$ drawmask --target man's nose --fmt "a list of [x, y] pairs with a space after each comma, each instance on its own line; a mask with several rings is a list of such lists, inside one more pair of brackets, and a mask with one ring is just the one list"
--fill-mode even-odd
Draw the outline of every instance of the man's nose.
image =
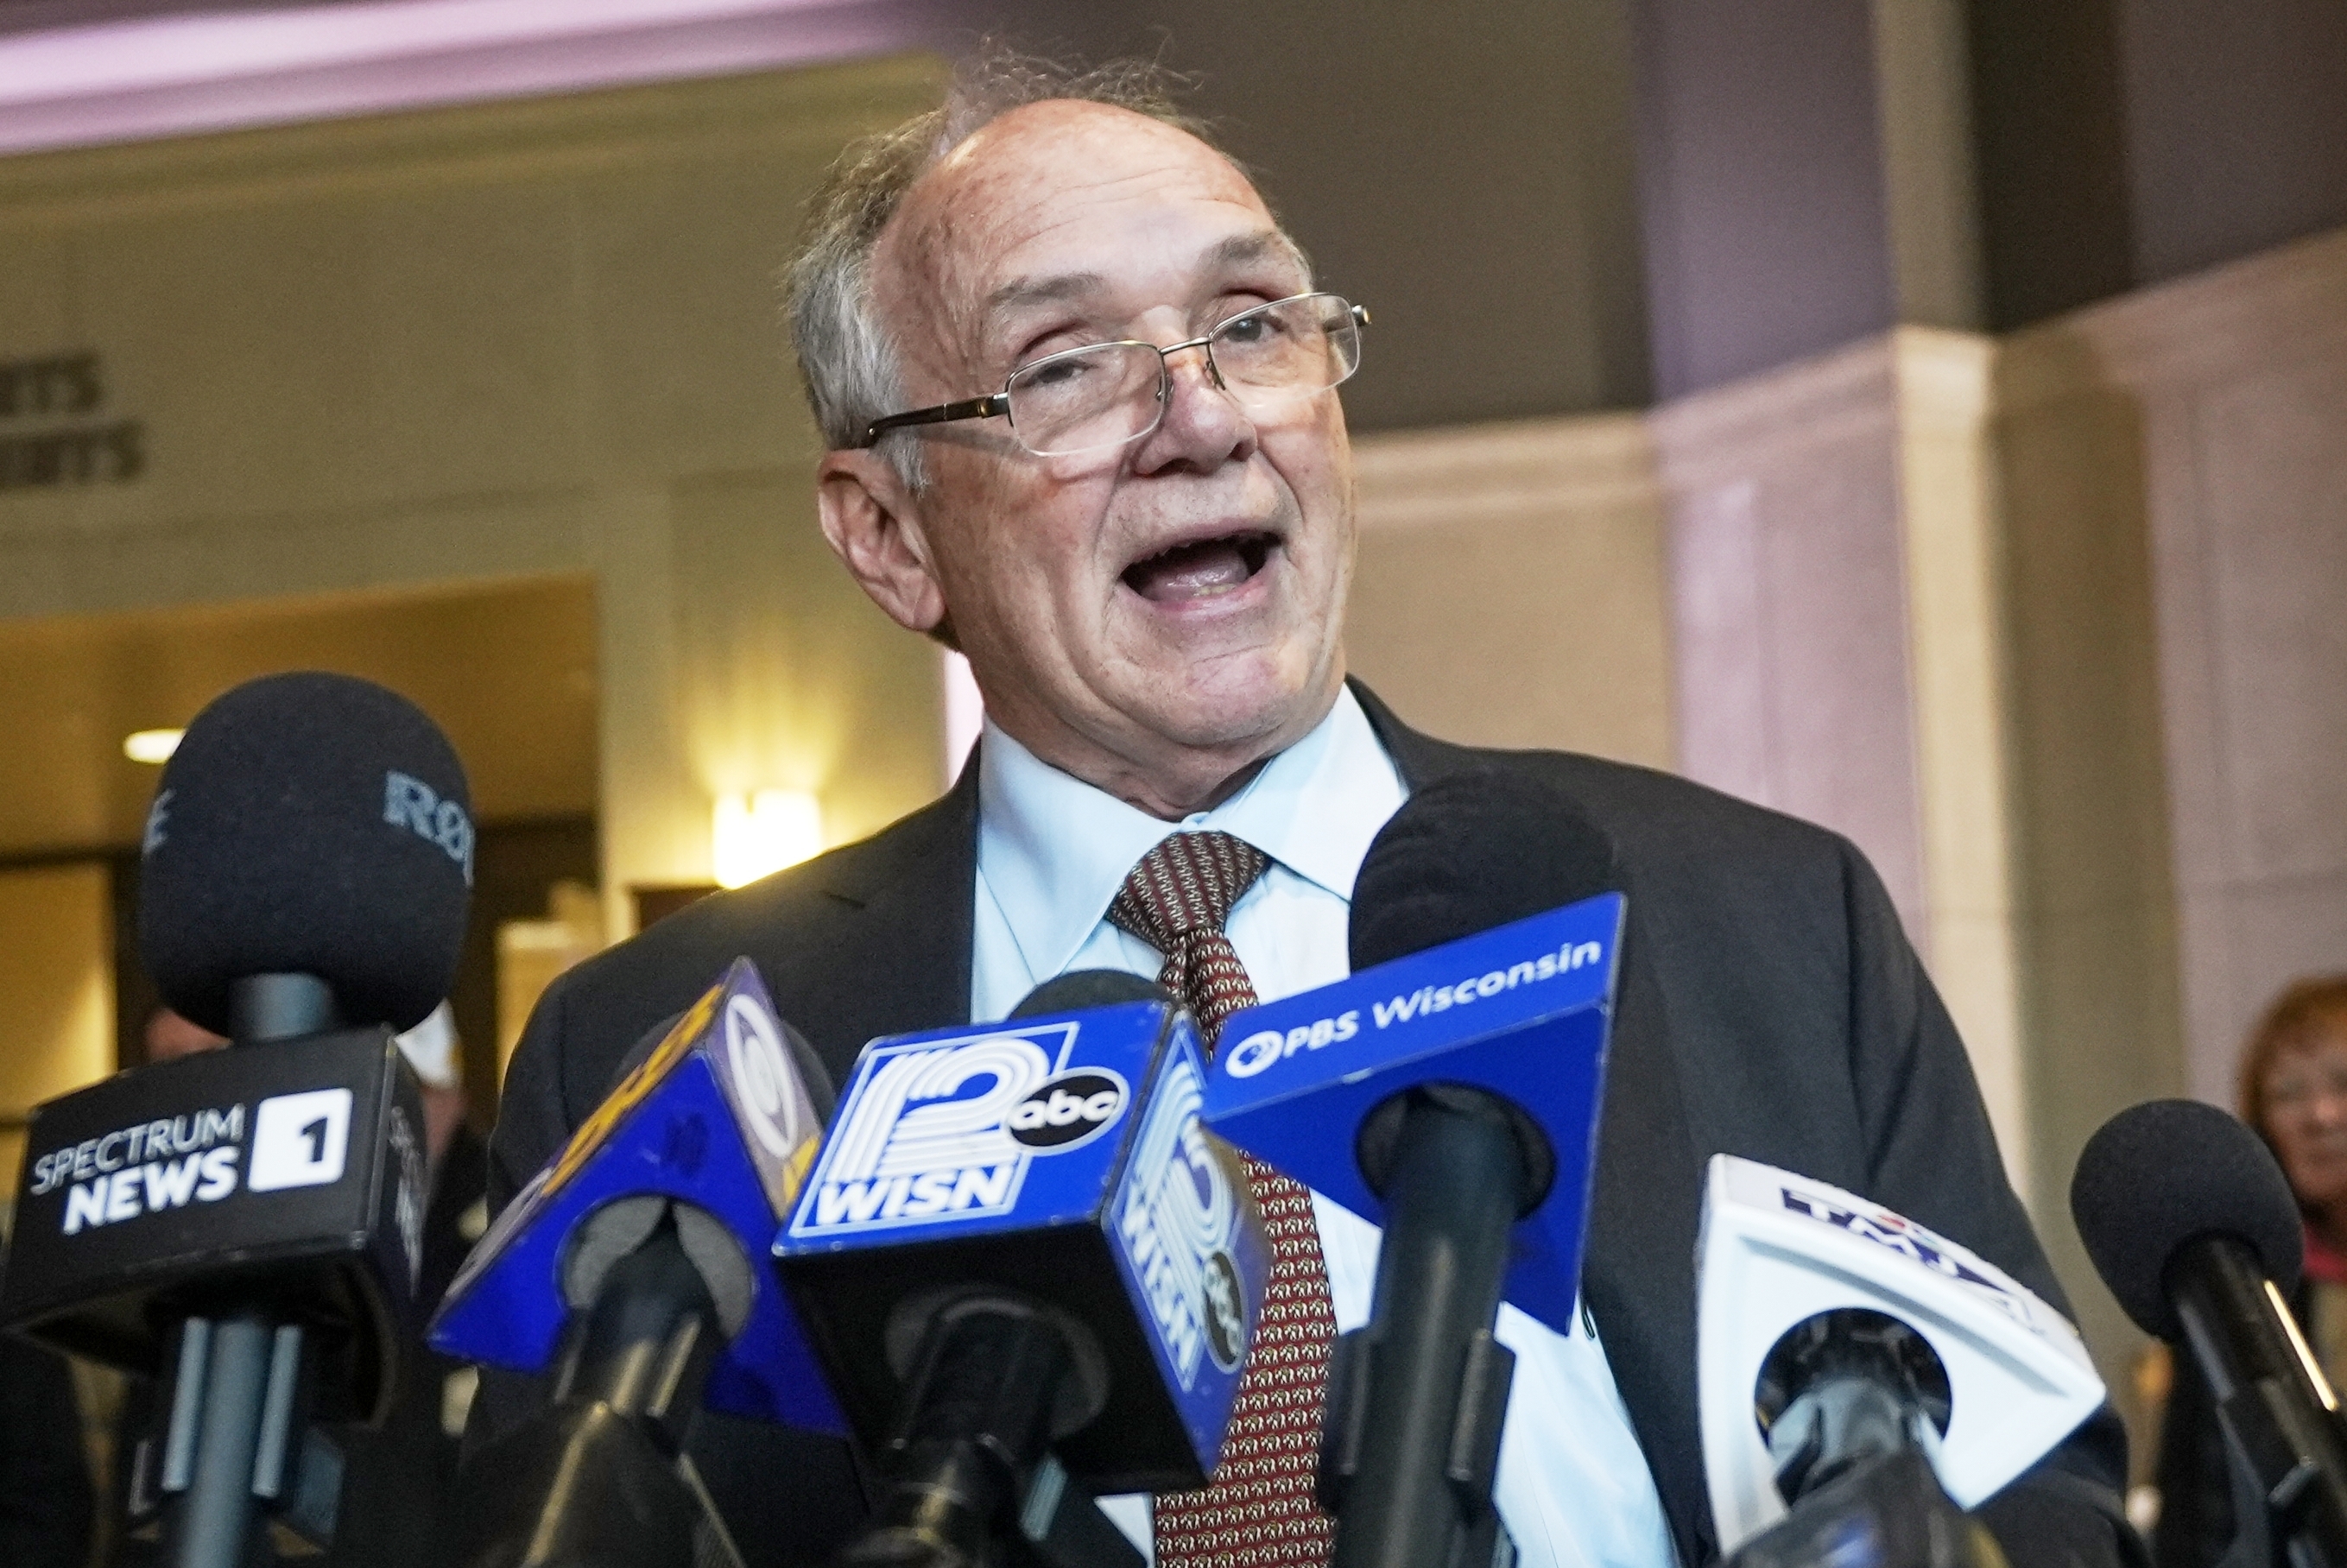
[[1251, 453], [1256, 441], [1254, 423], [1222, 380], [1203, 343], [1176, 350], [1166, 356], [1165, 404], [1158, 429], [1145, 441], [1140, 465], [1145, 472], [1180, 460], [1208, 467]]
[[1168, 351], [1163, 354], [1169, 377], [1178, 377], [1184, 365], [1190, 365], [1202, 374], [1206, 384], [1214, 389], [1227, 394], [1227, 386], [1207, 344], [1202, 342], [1186, 344]]

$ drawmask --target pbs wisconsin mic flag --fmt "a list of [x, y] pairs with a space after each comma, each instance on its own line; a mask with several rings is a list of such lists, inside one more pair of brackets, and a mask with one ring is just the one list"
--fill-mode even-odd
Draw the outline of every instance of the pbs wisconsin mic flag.
[[442, 1352], [520, 1371], [541, 1372], [553, 1362], [575, 1305], [566, 1300], [562, 1279], [570, 1238], [589, 1214], [617, 1199], [656, 1194], [697, 1206], [720, 1221], [750, 1262], [753, 1296], [747, 1318], [712, 1367], [703, 1403], [732, 1414], [838, 1435], [848, 1430], [776, 1276], [766, 1260], [773, 1238], [791, 1209], [820, 1143], [823, 1122], [794, 1065], [754, 964], [740, 958], [580, 1126], [562, 1150], [515, 1198], [476, 1247], [447, 1291], [429, 1338]]

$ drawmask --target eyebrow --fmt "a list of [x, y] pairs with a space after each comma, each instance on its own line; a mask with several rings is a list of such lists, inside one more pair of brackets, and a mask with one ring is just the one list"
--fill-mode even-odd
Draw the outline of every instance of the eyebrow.
[[[992, 291], [986, 299], [985, 314], [991, 320], [1020, 307], [1062, 302], [1093, 292], [1105, 286], [1106, 279], [1099, 272], [1086, 272], [1040, 277], [1016, 278]], [[1209, 271], [1256, 261], [1276, 254], [1285, 254], [1309, 278], [1309, 269], [1298, 246], [1283, 231], [1276, 229], [1227, 237], [1209, 249], [1200, 259], [1201, 270]]]

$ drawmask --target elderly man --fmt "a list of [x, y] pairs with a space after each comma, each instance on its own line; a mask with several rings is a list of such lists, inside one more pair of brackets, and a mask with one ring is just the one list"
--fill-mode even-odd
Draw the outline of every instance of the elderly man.
[[[1561, 753], [1476, 753], [1413, 733], [1345, 674], [1342, 619], [1356, 548], [1349, 450], [1337, 388], [1358, 364], [1367, 314], [1323, 292], [1252, 184], [1128, 67], [1061, 81], [1017, 63], [969, 72], [944, 109], [849, 150], [818, 199], [790, 292], [800, 362], [829, 450], [817, 472], [822, 528], [846, 569], [891, 619], [967, 653], [989, 714], [977, 756], [948, 797], [873, 838], [675, 917], [562, 979], [542, 1001], [515, 1060], [494, 1147], [493, 1199], [502, 1204], [591, 1109], [635, 1038], [747, 952], [836, 1075], [872, 1035], [1004, 1015], [1031, 985], [1071, 968], [1112, 966], [1179, 982], [1210, 1037], [1234, 1007], [1342, 978], [1352, 879], [1372, 836], [1413, 787], [1469, 767], [1522, 769], [1563, 791], [1616, 839], [1650, 958], [1619, 1009], [1579, 1331], [1561, 1337], [1508, 1310], [1501, 1332], [1520, 1356], [1496, 1491], [1527, 1563], [1656, 1568], [1716, 1557], [1696, 1430], [1692, 1254], [1704, 1159], [1726, 1149], [1854, 1187], [1965, 1241], [2056, 1302], [2061, 1295], [2007, 1185], [1961, 1047], [1869, 866], [1846, 841], [1665, 775]], [[1120, 1524], [1166, 1563], [1323, 1563], [1330, 1532], [1309, 1495], [1327, 1336], [1367, 1317], [1376, 1235], [1364, 1222], [1275, 1177], [1256, 1188], [1277, 1242], [1274, 1290], [1222, 1470], [1203, 1493], [1109, 1502]], [[745, 1553], [759, 1563], [815, 1559], [856, 1522], [856, 1473], [835, 1446], [712, 1419], [695, 1453]], [[2107, 1413], [1985, 1510], [2016, 1564], [2115, 1562], [2122, 1446]], [[483, 1423], [510, 1421], [528, 1392], [492, 1378]]]

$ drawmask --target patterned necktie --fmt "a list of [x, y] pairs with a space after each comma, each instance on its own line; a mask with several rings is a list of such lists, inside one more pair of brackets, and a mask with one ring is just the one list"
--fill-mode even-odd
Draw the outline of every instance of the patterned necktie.
[[[1326, 1568], [1334, 1524], [1316, 1505], [1315, 1488], [1333, 1312], [1307, 1189], [1250, 1159], [1245, 1162], [1249, 1185], [1262, 1213], [1272, 1253], [1271, 1276], [1218, 1466], [1205, 1489], [1156, 1498], [1154, 1529], [1158, 1568]], [[1231, 908], [1270, 864], [1264, 853], [1226, 833], [1174, 833], [1141, 860], [1109, 907], [1108, 920], [1156, 948], [1164, 957], [1159, 982], [1191, 1009], [1210, 1055], [1226, 1018], [1256, 1000], [1250, 979], [1223, 929]]]

